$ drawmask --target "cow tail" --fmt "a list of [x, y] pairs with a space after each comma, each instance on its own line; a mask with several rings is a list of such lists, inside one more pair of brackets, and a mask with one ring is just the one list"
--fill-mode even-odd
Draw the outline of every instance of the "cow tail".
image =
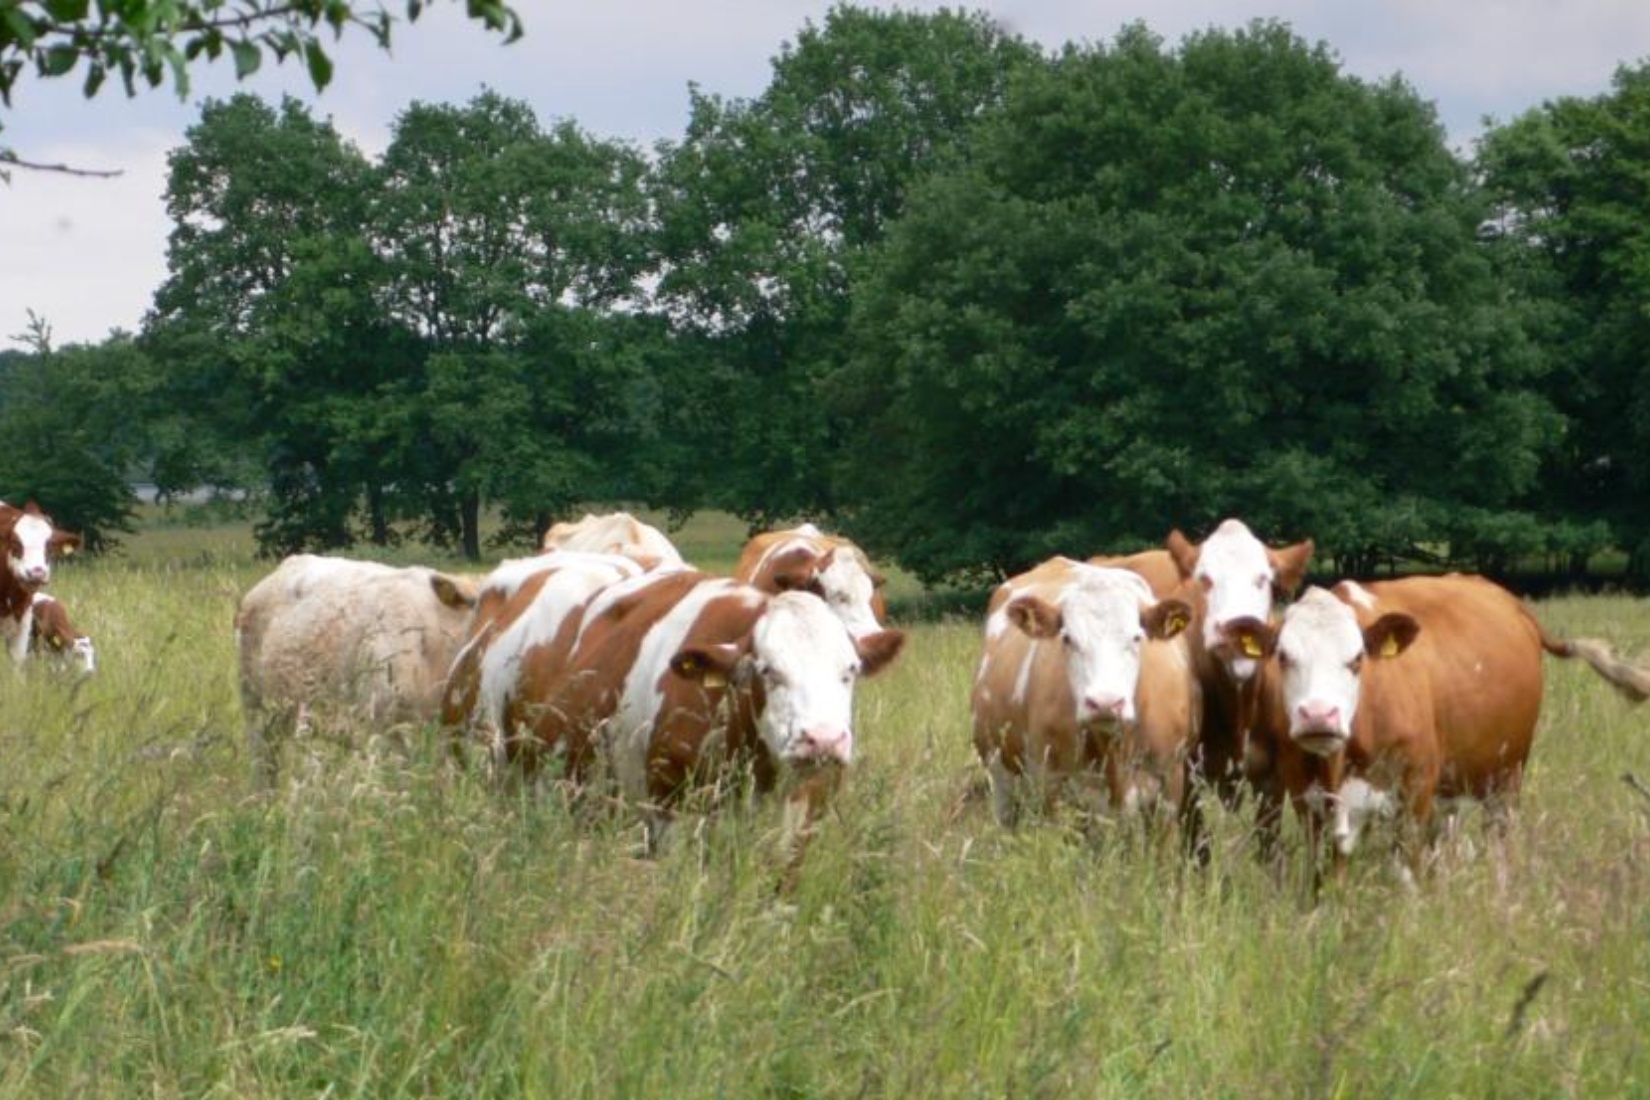
[[1555, 639], [1542, 628], [1540, 634], [1542, 647], [1549, 653], [1562, 658], [1581, 658], [1626, 698], [1636, 703], [1650, 699], [1650, 669], [1633, 664], [1617, 656], [1609, 644], [1599, 639]]

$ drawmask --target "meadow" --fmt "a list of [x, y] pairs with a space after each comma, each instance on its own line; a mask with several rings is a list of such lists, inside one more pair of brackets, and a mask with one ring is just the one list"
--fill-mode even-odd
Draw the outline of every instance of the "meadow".
[[[39, 667], [0, 675], [0, 1097], [544, 1096], [1219, 1097], [1650, 1096], [1650, 802], [1621, 777], [1650, 778], [1650, 706], [1630, 707], [1583, 668], [1548, 658], [1548, 693], [1522, 806], [1505, 841], [1491, 842], [1472, 820], [1413, 892], [1399, 884], [1389, 862], [1366, 852], [1344, 882], [1314, 900], [1298, 845], [1280, 868], [1258, 863], [1241, 814], [1216, 814], [1214, 856], [1205, 869], [1127, 826], [1090, 837], [1054, 821], [1007, 834], [969, 793], [977, 774], [968, 732], [968, 690], [979, 641], [974, 617], [911, 618], [907, 650], [891, 671], [858, 689], [858, 760], [811, 849], [795, 892], [777, 899], [779, 813], [772, 803], [682, 825], [657, 860], [638, 859], [639, 825], [622, 812], [575, 821], [557, 798], [499, 792], [449, 768], [433, 739], [302, 745], [275, 797], [252, 792], [236, 694], [231, 618], [238, 595], [265, 571], [244, 528], [147, 525], [115, 557], [70, 561], [52, 584], [99, 646], [100, 671], [83, 681]], [[1556, 632], [1609, 637], [1630, 655], [1650, 650], [1650, 603], [1629, 597], [1577, 596], [1540, 601], [1537, 614]], [[676, 537], [690, 561], [731, 566], [740, 533], [732, 523], [701, 519]]]

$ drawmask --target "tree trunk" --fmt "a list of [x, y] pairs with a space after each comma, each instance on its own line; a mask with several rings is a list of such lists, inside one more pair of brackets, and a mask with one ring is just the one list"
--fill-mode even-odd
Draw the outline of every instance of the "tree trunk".
[[462, 496], [460, 502], [460, 512], [462, 553], [468, 561], [479, 561], [481, 556], [479, 527], [480, 511], [480, 494], [473, 491], [466, 491]]
[[385, 512], [384, 493], [381, 485], [374, 483], [367, 485], [367, 502], [369, 521], [369, 539], [374, 546], [387, 546], [390, 541], [390, 530]]

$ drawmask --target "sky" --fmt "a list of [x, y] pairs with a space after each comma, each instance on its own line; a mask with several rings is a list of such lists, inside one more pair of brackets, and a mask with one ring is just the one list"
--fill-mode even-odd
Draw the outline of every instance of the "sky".
[[[122, 172], [111, 180], [18, 170], [0, 189], [0, 348], [13, 348], [34, 314], [49, 325], [55, 345], [101, 341], [114, 329], [136, 331], [166, 273], [166, 152], [182, 143], [204, 100], [246, 89], [273, 101], [292, 93], [372, 156], [384, 149], [396, 114], [413, 101], [463, 104], [485, 87], [530, 104], [543, 124], [567, 118], [596, 136], [629, 140], [644, 148], [679, 137], [687, 121], [690, 85], [726, 98], [754, 98], [768, 86], [772, 58], [808, 23], [822, 24], [830, 0], [514, 0], [526, 26], [526, 37], [509, 46], [462, 16], [462, 3], [440, 0], [416, 24], [398, 27], [390, 54], [356, 31], [334, 45], [335, 82], [317, 95], [300, 64], [266, 65], [251, 81], [237, 85], [227, 59], [194, 67], [187, 101], [168, 86], [128, 99], [115, 79], [91, 102], [81, 98], [78, 74], [52, 81], [25, 75], [0, 113], [0, 141], [29, 161]], [[1436, 108], [1454, 146], [1467, 150], [1488, 117], [1503, 123], [1554, 98], [1605, 94], [1617, 67], [1650, 59], [1650, 3], [1636, 0], [1166, 0], [1135, 4], [1102, 0], [954, 0], [949, 6], [984, 10], [1007, 29], [1046, 47], [1110, 41], [1129, 22], [1141, 21], [1172, 46], [1188, 33], [1212, 27], [1235, 28], [1257, 18], [1279, 18], [1307, 41], [1327, 43], [1349, 75], [1372, 81], [1399, 75]], [[934, 10], [942, 4], [905, 0], [906, 10]]]

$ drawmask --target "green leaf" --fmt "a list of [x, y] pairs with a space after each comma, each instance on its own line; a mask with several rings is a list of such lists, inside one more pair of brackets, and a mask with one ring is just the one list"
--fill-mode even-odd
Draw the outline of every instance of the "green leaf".
[[45, 8], [53, 18], [61, 22], [72, 22], [86, 19], [89, 13], [89, 0], [45, 0]]
[[96, 95], [107, 75], [107, 70], [101, 63], [95, 62], [89, 68], [83, 87], [83, 93], [86, 98], [91, 98]]
[[64, 75], [74, 67], [81, 53], [76, 47], [65, 45], [56, 45], [41, 53], [38, 63], [38, 68], [42, 75], [52, 77]]
[[318, 42], [312, 40], [305, 43], [304, 50], [306, 63], [312, 80], [317, 90], [322, 90], [330, 83], [333, 75], [333, 64]]
[[18, 48], [25, 51], [31, 49], [38, 36], [38, 30], [35, 21], [26, 16], [13, 6], [0, 9], [0, 45], [4, 45], [9, 38]]
[[239, 40], [229, 43], [234, 59], [237, 79], [245, 79], [257, 71], [261, 64], [261, 51], [255, 43], [244, 40]]

